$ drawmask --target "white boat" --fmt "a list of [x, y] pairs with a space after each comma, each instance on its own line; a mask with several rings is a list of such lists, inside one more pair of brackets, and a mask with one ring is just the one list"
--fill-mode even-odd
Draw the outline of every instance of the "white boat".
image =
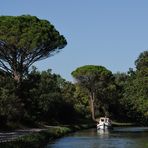
[[97, 123], [97, 130], [102, 129], [103, 130], [108, 129], [112, 129], [112, 125], [110, 119], [106, 117], [103, 117], [99, 118], [99, 123]]

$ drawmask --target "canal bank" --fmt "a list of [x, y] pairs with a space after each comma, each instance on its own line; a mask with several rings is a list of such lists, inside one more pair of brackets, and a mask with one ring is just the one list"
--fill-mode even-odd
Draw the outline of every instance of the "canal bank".
[[51, 126], [38, 132], [36, 132], [23, 136], [17, 138], [9, 141], [1, 141], [0, 146], [2, 148], [24, 148], [28, 147], [31, 148], [35, 148], [44, 147], [48, 142], [57, 138], [59, 138], [69, 133], [70, 133], [81, 130], [85, 129], [92, 128], [96, 125], [92, 124], [82, 124], [80, 125], [76, 125], [60, 126]]

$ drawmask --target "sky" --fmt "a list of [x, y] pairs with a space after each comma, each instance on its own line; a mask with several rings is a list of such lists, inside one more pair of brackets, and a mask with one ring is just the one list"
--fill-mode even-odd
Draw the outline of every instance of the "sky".
[[148, 0], [0, 0], [0, 15], [6, 15], [17, 16], [27, 14], [31, 15], [36, 16], [41, 19], [45, 19], [51, 22], [55, 27], [66, 39], [68, 43], [66, 47], [61, 50], [61, 52], [45, 60], [40, 61], [34, 64], [40, 71], [51, 69], [54, 73], [59, 74], [64, 78], [69, 81], [74, 81], [70, 73], [80, 66], [89, 65], [100, 65], [105, 67], [114, 73], [119, 72], [127, 72], [131, 68], [135, 68], [134, 62], [138, 57], [140, 53], [148, 49]]

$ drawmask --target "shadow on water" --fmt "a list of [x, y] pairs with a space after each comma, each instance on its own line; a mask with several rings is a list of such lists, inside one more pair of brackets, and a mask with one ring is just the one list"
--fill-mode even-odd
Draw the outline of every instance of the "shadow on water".
[[92, 129], [81, 131], [71, 134], [70, 134], [67, 136], [57, 140], [53, 142], [48, 144], [47, 148], [148, 148], [148, 127], [129, 127], [125, 128], [121, 127], [122, 128], [118, 127], [119, 128], [115, 128], [112, 130], [100, 130]]

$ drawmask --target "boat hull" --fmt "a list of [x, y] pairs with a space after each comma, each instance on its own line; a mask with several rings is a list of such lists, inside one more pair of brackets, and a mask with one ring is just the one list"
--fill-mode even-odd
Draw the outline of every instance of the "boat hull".
[[98, 124], [97, 126], [97, 130], [102, 129], [103, 130], [108, 129], [112, 129], [112, 126], [111, 125], [103, 124]]

